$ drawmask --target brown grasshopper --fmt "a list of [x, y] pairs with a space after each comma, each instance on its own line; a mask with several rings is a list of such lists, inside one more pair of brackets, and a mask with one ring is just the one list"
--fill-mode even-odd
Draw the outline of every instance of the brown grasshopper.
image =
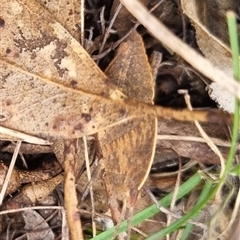
[[[103, 161], [106, 174], [104, 178], [110, 200], [115, 199], [126, 200], [127, 207], [132, 208], [136, 201], [138, 193], [145, 181], [149, 171], [154, 152], [152, 150], [155, 143], [156, 127], [156, 118], [169, 117], [189, 121], [195, 120], [222, 123], [228, 122], [231, 118], [227, 115], [217, 111], [213, 112], [202, 111], [194, 112], [183, 110], [179, 111], [167, 108], [152, 106], [152, 93], [150, 88], [148, 99], [139, 98], [128, 93], [124, 93], [118, 89], [116, 82], [109, 80], [93, 61], [81, 46], [64, 27], [55, 20], [46, 10], [33, 0], [1, 0], [0, 29], [0, 74], [1, 80], [0, 91], [1, 101], [0, 126], [54, 142], [55, 140], [64, 139], [65, 143], [63, 151], [66, 159], [65, 168], [66, 202], [70, 202], [71, 207], [68, 216], [71, 231], [75, 228], [76, 222], [80, 224], [80, 218], [77, 213], [77, 198], [73, 202], [68, 191], [74, 192], [74, 169], [76, 158], [76, 145], [74, 139], [99, 132], [99, 139], [103, 154]], [[115, 138], [114, 136], [120, 124], [124, 126], [122, 134]], [[111, 159], [125, 159], [129, 157], [125, 162], [118, 163], [119, 170]], [[120, 219], [119, 213], [112, 206], [114, 217], [117, 223]], [[72, 234], [72, 239], [80, 239], [81, 229]], [[135, 161], [143, 163], [141, 173], [136, 173], [138, 166]], [[112, 189], [120, 189], [118, 196], [112, 196], [116, 191]], [[132, 155], [128, 156], [131, 149], [131, 143], [134, 151]], [[115, 155], [110, 152], [113, 145], [115, 149]], [[119, 180], [115, 180], [117, 173]], [[113, 137], [110, 142], [109, 136]], [[139, 152], [135, 151], [139, 147]], [[132, 168], [128, 168], [130, 163]]]

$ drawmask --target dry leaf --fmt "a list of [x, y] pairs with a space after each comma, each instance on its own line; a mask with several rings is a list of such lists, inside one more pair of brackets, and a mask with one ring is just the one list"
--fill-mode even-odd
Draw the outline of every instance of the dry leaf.
[[[113, 25], [113, 28], [117, 29], [117, 34], [121, 37], [123, 37], [134, 25], [134, 21], [136, 21], [136, 20], [127, 10], [123, 5], [121, 9], [119, 12]], [[120, 1], [118, 0], [114, 0], [113, 3], [113, 5], [111, 11], [111, 16], [110, 18], [112, 19], [120, 3]]]
[[[105, 76], [81, 46], [51, 15], [34, 0], [25, 0], [21, 1], [17, 0], [8, 1], [2, 0], [1, 23], [1, 51], [0, 55], [2, 60], [12, 63], [22, 69], [31, 73], [76, 89], [80, 89], [87, 92], [107, 96], [111, 88], [106, 86], [108, 83]], [[11, 15], [7, 14], [11, 11]]]
[[55, 177], [51, 179], [43, 181], [35, 182], [30, 183], [25, 185], [17, 195], [12, 198], [9, 198], [7, 202], [5, 203], [4, 208], [5, 209], [18, 209], [24, 207], [33, 205], [42, 200], [50, 194], [55, 188], [55, 187], [63, 181], [63, 174], [60, 174]]
[[[47, 167], [46, 165], [44, 170], [44, 168], [40, 168], [36, 170], [32, 171], [25, 170], [21, 170], [14, 168], [11, 174], [11, 177], [7, 188], [6, 195], [10, 194], [16, 191], [21, 185], [25, 183], [41, 181], [50, 179], [58, 174], [62, 171], [60, 165], [53, 161], [50, 162], [52, 163], [47, 163]], [[1, 162], [0, 165], [0, 191], [2, 188], [2, 186], [8, 170], [8, 168], [5, 164]]]
[[[61, 85], [56, 86], [53, 82], [45, 82], [45, 79], [42, 81], [31, 74], [22, 71], [13, 66], [0, 63], [1, 73], [8, 76], [3, 83], [3, 87], [1, 91], [3, 109], [1, 124], [3, 126], [44, 138], [51, 139], [60, 139], [75, 138], [95, 133], [99, 129], [108, 127], [115, 124], [119, 121], [126, 121], [130, 113], [126, 106], [119, 101], [113, 101], [97, 96], [87, 94], [71, 89], [65, 87]], [[18, 86], [17, 90], [15, 85], [17, 80]]]
[[23, 217], [25, 222], [25, 227], [23, 228], [27, 231], [26, 235], [28, 240], [38, 240], [43, 239], [54, 240], [54, 234], [52, 230], [49, 226], [47, 222], [45, 220], [40, 214], [33, 210], [28, 210], [23, 213], [22, 214]]
[[207, 28], [210, 33], [219, 39], [223, 42], [228, 46], [229, 46], [229, 40], [227, 23], [226, 18], [226, 12], [230, 10], [235, 12], [236, 14], [238, 11], [239, 3], [235, 0], [227, 0], [229, 1], [221, 0], [201, 0], [203, 1], [194, 2], [196, 3], [195, 7], [197, 11], [198, 15], [198, 19], [200, 23], [201, 23]]
[[[23, 154], [35, 154], [48, 153], [52, 152], [52, 150], [51, 146], [47, 145], [37, 145], [25, 143], [24, 142], [21, 144], [20, 151]], [[2, 147], [1, 151], [3, 152], [7, 152], [12, 153], [14, 152], [16, 145], [17, 144], [11, 143], [9, 145]]]
[[[157, 147], [162, 148], [172, 149], [175, 151], [181, 156], [204, 163], [209, 164], [219, 164], [219, 158], [209, 147], [201, 137], [194, 123], [186, 123], [182, 122], [180, 123], [176, 121], [167, 119], [163, 119], [158, 125], [158, 136]], [[218, 147], [222, 154], [224, 158], [227, 158], [229, 150], [230, 145], [225, 143], [228, 143], [228, 129], [221, 126], [207, 123], [209, 124], [203, 124], [201, 125], [207, 134]]]
[[[10, 180], [8, 184], [7, 190], [6, 191], [6, 195], [10, 194], [16, 191], [19, 187], [21, 185], [20, 178], [18, 171], [15, 169], [13, 169]], [[7, 174], [8, 168], [6, 165], [1, 162], [0, 165], [0, 177], [1, 175], [0, 182], [0, 190], [2, 189], [5, 178]]]
[[81, 4], [81, 0], [70, 0], [72, 1], [66, 0], [53, 0], [49, 1], [41, 0], [34, 0], [36, 1], [42, 5], [47, 11], [53, 15], [55, 19], [78, 41], [80, 42], [81, 32], [81, 28], [80, 30], [81, 24], [81, 19], [80, 12]]
[[[228, 41], [228, 38], [225, 15], [227, 9], [231, 9], [236, 10], [238, 5], [236, 0], [228, 1], [221, 1], [223, 0], [213, 1], [181, 0], [181, 3], [183, 11], [190, 20], [194, 27], [196, 31], [196, 37], [198, 45], [200, 49], [207, 59], [224, 71], [230, 76], [233, 76], [231, 51], [227, 45], [224, 42]], [[216, 83], [211, 83], [209, 87], [210, 87], [210, 97], [218, 103], [221, 108], [231, 113], [235, 112], [234, 111], [234, 97]]]
[[154, 90], [154, 81], [151, 73], [151, 69], [149, 65], [147, 56], [145, 52], [145, 48], [141, 36], [135, 31], [133, 31], [126, 41], [121, 44], [118, 49], [116, 57], [114, 58], [105, 71], [105, 73], [112, 81], [116, 85], [119, 90], [125, 94], [128, 98], [147, 103], [153, 104]]

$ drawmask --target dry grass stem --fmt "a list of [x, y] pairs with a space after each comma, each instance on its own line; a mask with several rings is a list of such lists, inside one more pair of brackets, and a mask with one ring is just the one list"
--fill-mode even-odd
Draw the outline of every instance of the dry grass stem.
[[[182, 166], [180, 158], [179, 160], [179, 167], [177, 175], [177, 177], [173, 193], [173, 195], [170, 206], [170, 211], [172, 211], [173, 212], [176, 201], [179, 188], [181, 181], [181, 174]], [[171, 222], [172, 217], [171, 215], [167, 215], [167, 226], [169, 226]], [[170, 240], [170, 236], [169, 234], [166, 236], [168, 240], [169, 238]]]
[[144, 233], [144, 232], [139, 229], [135, 227], [132, 227], [133, 230], [140, 234], [144, 237], [147, 238], [148, 236], [148, 235]]
[[[50, 141], [46, 140], [36, 137], [17, 131], [7, 128], [0, 126], [0, 136], [2, 140], [6, 138], [8, 138], [5, 140], [11, 140], [15, 141], [20, 140], [28, 143], [35, 144], [44, 145], [48, 145], [53, 144]], [[3, 137], [1, 136], [2, 134], [3, 136]]]
[[[217, 147], [212, 141], [211, 139], [206, 133], [201, 126], [198, 121], [195, 120], [194, 123], [198, 130], [201, 136], [202, 136], [206, 143], [217, 156], [219, 157], [221, 166], [221, 170], [220, 175], [219, 177], [221, 178], [225, 170], [225, 161], [221, 153]], [[187, 91], [184, 95], [184, 96], [186, 103], [187, 106], [190, 111], [194, 110], [193, 109], [191, 105], [189, 93], [188, 95]]]
[[[191, 141], [195, 142], [204, 143], [206, 142], [204, 138], [200, 137], [190, 136], [186, 136], [164, 135], [158, 135], [157, 138], [157, 140], [162, 140], [185, 141]], [[211, 141], [216, 145], [224, 147], [230, 147], [231, 144], [227, 141], [221, 140], [217, 138], [212, 138], [211, 136]], [[240, 145], [239, 146], [238, 144], [237, 149], [240, 150]]]
[[[84, 148], [84, 152], [86, 168], [88, 180], [90, 183], [91, 179], [91, 174], [89, 158], [87, 145], [86, 136], [83, 137]], [[94, 198], [93, 190], [92, 188], [92, 184], [89, 189], [90, 193], [89, 191], [91, 201], [92, 209], [91, 215], [92, 219], [92, 225], [93, 237], [96, 236], [96, 225], [94, 221], [95, 215]]]
[[[221, 168], [219, 176], [220, 179], [222, 177], [225, 171], [225, 160], [222, 155], [218, 148], [217, 147], [212, 141], [211, 139], [206, 133], [201, 126], [198, 121], [195, 120], [194, 122], [199, 132], [204, 139], [205, 139], [206, 143], [211, 149], [219, 158], [220, 160]], [[184, 95], [187, 107], [188, 107], [188, 109], [192, 111], [193, 110], [191, 105], [189, 93], [188, 95], [187, 91]], [[215, 201], [220, 201], [221, 203], [221, 193], [222, 187], [218, 187], [220, 188], [219, 189], [215, 196]], [[222, 183], [222, 186], [223, 186], [224, 183]]]
[[104, 34], [104, 38], [102, 42], [101, 47], [99, 51], [99, 54], [101, 54], [104, 48], [106, 42], [108, 38], [113, 25], [122, 7], [122, 4], [120, 3], [115, 12], [105, 33]]
[[14, 168], [18, 153], [19, 153], [19, 151], [22, 141], [17, 141], [16, 147], [12, 157], [11, 162], [9, 166], [8, 171], [5, 178], [2, 188], [0, 195], [0, 205], [2, 205], [2, 202], [4, 198], [7, 188], [8, 184], [10, 180], [13, 169]]
[[20, 212], [30, 210], [43, 210], [45, 209], [52, 210], [54, 209], [61, 210], [65, 211], [63, 207], [61, 206], [33, 206], [31, 207], [27, 207], [15, 209], [5, 210], [4, 211], [0, 211], [0, 215], [2, 215], [7, 214]]
[[[154, 175], [152, 174], [153, 177], [165, 177], [176, 176], [179, 172], [179, 170], [171, 172], [164, 172], [154, 173]], [[190, 161], [181, 168], [180, 172], [182, 173], [188, 170], [197, 164], [198, 164], [198, 162], [193, 160]]]
[[233, 210], [230, 217], [229, 218], [230, 220], [228, 224], [222, 233], [216, 237], [216, 239], [220, 239], [224, 236], [226, 240], [226, 237], [229, 237], [229, 234], [231, 230], [231, 228], [236, 220], [237, 219], [239, 218], [240, 201], [240, 190], [238, 190], [238, 192], [235, 203]]
[[[235, 229], [234, 235], [236, 233], [235, 237], [237, 237], [237, 232], [239, 235], [240, 227], [239, 229], [240, 223], [239, 215], [240, 203], [240, 189], [238, 189], [237, 199], [236, 197], [236, 199], [234, 208], [231, 216], [230, 221], [228, 225], [221, 235], [218, 236], [219, 239], [220, 237], [225, 235], [225, 234], [229, 236], [228, 234], [231, 229], [229, 229], [233, 226], [234, 220], [235, 222], [237, 218], [239, 221], [238, 225], [237, 223], [238, 229], [239, 230]], [[236, 238], [231, 238], [234, 240], [238, 239]]]

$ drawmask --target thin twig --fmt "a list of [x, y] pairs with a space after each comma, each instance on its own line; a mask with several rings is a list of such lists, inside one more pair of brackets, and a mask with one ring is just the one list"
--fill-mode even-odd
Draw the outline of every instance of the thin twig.
[[149, 237], [148, 236], [148, 235], [139, 229], [135, 227], [132, 227], [132, 231], [133, 230], [136, 232], [140, 234], [145, 238]]
[[[138, 21], [122, 38], [117, 41], [110, 47], [106, 50], [102, 52], [103, 49], [98, 52], [100, 53], [96, 55], [92, 55], [92, 57], [94, 60], [98, 60], [104, 57], [105, 56], [111, 51], [117, 48], [124, 40], [128, 38], [133, 31], [137, 29], [137, 28], [140, 24]], [[163, 3], [164, 0], [161, 0], [161, 1], [154, 5], [149, 11], [152, 12]], [[114, 23], [114, 22], [112, 22], [113, 20], [111, 20], [111, 22]], [[110, 32], [111, 30], [111, 29], [109, 30]], [[109, 27], [107, 28], [109, 29]], [[114, 20], [115, 21], [115, 18]], [[101, 21], [102, 23], [102, 20]]]
[[64, 185], [64, 200], [66, 209], [66, 213], [67, 219], [69, 226], [71, 238], [73, 240], [83, 240], [84, 238], [83, 236], [81, 223], [80, 214], [78, 211], [78, 202], [75, 183], [76, 167], [77, 156], [76, 151], [77, 146], [76, 145], [77, 140], [65, 140], [64, 143], [64, 168], [65, 172]]
[[102, 34], [103, 34], [106, 32], [105, 23], [106, 25], [104, 15], [105, 10], [105, 6], [103, 6], [100, 12], [100, 21]]
[[23, 165], [25, 169], [28, 169], [28, 166], [24, 156], [22, 153], [23, 152], [19, 152], [20, 157], [22, 160]]
[[[162, 177], [161, 178], [165, 177], [176, 176], [178, 174], [179, 170], [171, 172], [163, 172], [151, 173], [151, 178], [158, 178]], [[181, 173], [185, 172], [194, 166], [198, 164], [198, 162], [193, 160], [190, 160], [189, 162], [182, 167], [180, 171]]]
[[100, 55], [102, 52], [108, 37], [110, 33], [112, 27], [122, 7], [122, 4], [120, 3], [115, 12], [105, 33], [104, 32], [104, 36], [99, 52]]

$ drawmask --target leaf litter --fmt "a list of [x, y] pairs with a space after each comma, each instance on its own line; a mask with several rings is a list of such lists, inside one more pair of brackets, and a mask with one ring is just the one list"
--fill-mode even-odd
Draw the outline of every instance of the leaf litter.
[[[1, 56], [4, 72], [2, 79], [11, 83], [8, 89], [16, 99], [6, 94], [5, 103], [7, 111], [4, 116], [9, 119], [6, 126], [3, 120], [3, 126], [8, 127], [51, 140], [73, 138], [92, 133], [99, 132], [101, 147], [101, 135], [106, 134], [105, 141], [110, 141], [109, 145], [104, 144], [104, 136], [102, 145], [103, 157], [109, 158], [117, 153], [108, 151], [121, 146], [122, 152], [126, 149], [125, 154], [114, 156], [121, 160], [128, 151], [137, 162], [140, 157], [148, 159], [153, 158], [148, 155], [154, 152], [144, 151], [145, 157], [136, 150], [135, 154], [129, 151], [141, 146], [153, 148], [154, 143], [147, 145], [139, 137], [145, 134], [149, 139], [154, 140], [149, 136], [149, 132], [154, 132], [149, 123], [149, 118], [146, 122], [135, 119], [127, 119], [128, 115], [129, 105], [125, 103], [126, 96], [144, 102], [142, 98], [147, 97], [146, 91], [141, 94], [139, 89], [134, 90], [138, 85], [131, 85], [131, 82], [121, 82], [113, 84], [97, 67], [83, 50], [76, 40], [71, 38], [69, 34], [44, 11], [37, 11], [31, 8], [35, 3], [30, 1], [29, 6], [33, 11], [25, 13], [27, 27], [25, 33], [17, 29], [18, 24], [14, 25], [17, 40], [10, 48], [8, 43]], [[122, 200], [129, 194], [120, 189], [120, 194], [116, 195], [118, 188], [111, 186], [111, 181], [116, 176], [115, 165], [106, 165], [112, 163], [107, 159], [104, 163], [105, 167], [112, 171], [106, 172], [105, 183], [109, 195], [115, 195]], [[131, 188], [131, 182], [126, 182], [126, 192], [130, 191], [136, 199], [135, 191], [140, 189], [150, 169], [151, 161], [144, 161], [147, 165], [147, 169], [140, 175], [132, 178], [135, 186]], [[45, 33], [40, 31], [47, 27], [41, 24], [35, 36], [34, 30], [31, 14], [35, 15], [35, 21], [39, 23], [36, 18], [40, 12], [45, 19], [50, 20], [57, 38], [50, 39], [51, 35], [45, 35], [53, 32], [49, 27]], [[145, 105], [139, 104], [139, 110], [135, 110], [136, 102], [134, 102], [133, 107], [129, 113], [130, 118], [135, 115], [136, 119]], [[128, 64], [124, 63], [120, 74], [123, 80], [128, 80], [126, 72]], [[117, 137], [121, 127], [128, 128], [132, 125], [134, 130], [121, 133], [126, 137]], [[92, 105], [94, 109], [104, 109], [101, 113], [91, 114], [90, 124], [88, 124], [90, 110]], [[36, 41], [29, 41], [23, 34], [29, 34], [27, 30], [31, 28], [31, 32], [35, 37]], [[119, 164], [120, 172], [127, 169], [135, 163]], [[131, 148], [129, 143], [124, 141], [130, 138], [136, 137], [135, 147]], [[19, 89], [16, 89], [16, 79], [24, 79], [25, 83], [21, 86], [17, 81]], [[30, 121], [24, 117], [31, 114], [31, 122], [38, 122], [29, 126]], [[107, 69], [105, 73], [112, 80], [117, 81], [117, 77], [111, 77]], [[57, 112], [60, 117], [51, 123], [51, 119], [55, 117]], [[79, 97], [80, 92], [85, 94], [82, 101]], [[130, 95], [135, 92], [139, 94], [140, 98]], [[76, 170], [73, 165], [73, 177], [76, 177]], [[45, 125], [49, 124], [56, 127], [56, 130]], [[133, 207], [129, 202], [132, 198], [128, 198], [128, 207]], [[140, 128], [134, 128], [135, 124], [139, 124]], [[116, 125], [115, 127], [109, 128], [110, 124]], [[129, 86], [125, 89], [121, 84]], [[123, 105], [120, 112], [116, 111]], [[76, 108], [73, 114], [70, 110]], [[131, 171], [125, 175], [131, 176]], [[83, 75], [84, 69], [88, 73]], [[108, 111], [104, 111], [107, 104]], [[131, 92], [128, 87], [134, 88]], [[18, 116], [13, 117], [16, 111]], [[118, 71], [120, 69], [112, 64]], [[140, 74], [138, 79], [142, 82]], [[148, 66], [146, 73], [150, 71]], [[122, 185], [117, 183], [116, 187]], [[117, 212], [116, 208], [111, 210]], [[120, 49], [124, 47], [124, 42]], [[116, 74], [116, 69], [112, 72]], [[79, 103], [84, 103], [80, 107]], [[78, 110], [81, 114], [77, 115]], [[121, 123], [122, 119], [126, 122]], [[93, 126], [97, 129], [92, 130]], [[79, 80], [75, 81], [77, 76]], [[120, 119], [118, 124], [116, 120]], [[133, 135], [135, 130], [137, 134]]]

